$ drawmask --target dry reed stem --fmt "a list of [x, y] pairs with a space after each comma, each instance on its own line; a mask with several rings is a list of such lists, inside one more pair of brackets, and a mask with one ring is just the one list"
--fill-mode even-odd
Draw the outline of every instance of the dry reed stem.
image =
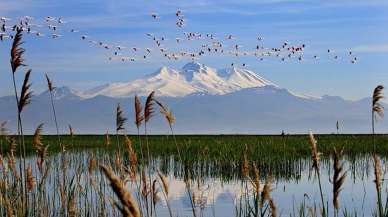
[[142, 106], [139, 98], [136, 94], [135, 96], [134, 106], [135, 108], [135, 123], [137, 128], [139, 129], [144, 119], [144, 116], [142, 114]]
[[241, 170], [243, 177], [249, 177], [249, 163], [247, 157], [247, 147], [246, 145], [243, 153], [243, 157], [241, 166]]
[[110, 180], [110, 184], [113, 190], [121, 202], [123, 206], [121, 210], [122, 214], [127, 217], [140, 217], [140, 212], [138, 206], [136, 202], [133, 198], [131, 194], [131, 193], [126, 190], [122, 181], [115, 175], [114, 176], [113, 170], [109, 167], [102, 165], [100, 167], [103, 172], [108, 179]]
[[31, 165], [28, 165], [27, 170], [26, 168], [27, 172], [27, 190], [29, 191], [33, 191], [31, 190], [35, 187], [36, 183], [35, 178], [34, 178], [32, 173], [32, 169]]
[[342, 156], [343, 150], [342, 150], [338, 152], [335, 148], [334, 150], [334, 161], [333, 168], [334, 166], [333, 183], [333, 204], [334, 208], [338, 210], [339, 208], [339, 195], [346, 177], [346, 172], [343, 172], [343, 163], [340, 162]]
[[39, 124], [34, 133], [33, 138], [33, 147], [36, 151], [37, 152], [42, 149], [43, 145], [41, 139], [41, 133], [43, 129], [43, 123], [42, 123], [40, 124]]
[[109, 133], [110, 132], [106, 131], [105, 138], [104, 140], [105, 146], [110, 146], [111, 142], [110, 138]]
[[263, 186], [263, 191], [261, 193], [261, 202], [260, 207], [262, 208], [265, 202], [265, 201], [269, 201], [271, 198], [270, 194], [272, 190], [271, 186], [272, 178], [269, 176], [268, 176], [265, 181], [264, 188]]
[[121, 107], [120, 103], [117, 104], [116, 113], [116, 132], [117, 132], [124, 129], [124, 125], [127, 119], [123, 115], [123, 111]]
[[159, 200], [158, 191], [157, 185], [157, 181], [156, 179], [152, 182], [152, 186], [151, 190], [152, 194], [153, 205], [156, 206], [156, 204], [157, 204]]
[[317, 142], [312, 132], [310, 132], [309, 135], [309, 139], [310, 145], [312, 156], [313, 165], [312, 165], [315, 169], [319, 170], [320, 153], [318, 152], [317, 147]]
[[165, 192], [167, 197], [168, 197], [169, 193], [169, 188], [167, 178], [158, 170], [157, 172], [160, 179], [161, 180], [164, 191]]

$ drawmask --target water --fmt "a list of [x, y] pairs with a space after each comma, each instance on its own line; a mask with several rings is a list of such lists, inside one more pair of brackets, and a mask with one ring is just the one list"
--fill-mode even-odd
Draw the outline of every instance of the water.
[[[241, 177], [239, 165], [231, 162], [229, 166], [218, 162], [198, 162], [185, 165], [177, 163], [171, 158], [156, 158], [147, 166], [155, 171], [159, 170], [168, 177], [169, 191], [168, 200], [174, 216], [193, 216], [192, 205], [188, 191], [195, 196], [195, 208], [197, 216], [236, 216], [236, 211], [241, 207], [240, 203], [248, 191], [250, 198], [254, 191], [249, 181]], [[281, 161], [268, 164], [258, 161], [261, 179], [261, 189], [267, 176], [272, 175], [272, 190], [271, 195], [279, 213], [283, 216], [289, 216], [298, 213], [298, 209], [304, 204], [307, 211], [308, 207], [317, 207], [321, 205], [317, 178], [311, 167], [311, 159], [295, 159], [289, 160], [285, 159]], [[120, 216], [116, 209], [112, 209], [112, 201], [117, 199], [112, 191], [107, 180], [98, 169], [89, 172], [89, 159], [93, 156], [99, 164], [107, 164], [107, 159], [113, 160], [115, 156], [107, 156], [100, 152], [83, 151], [67, 153], [67, 191], [75, 190], [74, 195], [77, 199], [77, 206], [80, 214], [84, 215], [88, 213], [96, 215], [102, 210], [110, 216]], [[376, 192], [374, 182], [374, 170], [371, 156], [362, 156], [349, 158], [345, 156], [344, 163], [344, 170], [348, 173], [340, 195], [340, 201], [341, 211], [345, 210], [363, 216], [371, 216], [376, 208]], [[59, 154], [49, 158], [50, 169], [44, 188], [46, 192], [45, 197], [48, 212], [54, 215], [60, 215], [59, 207], [61, 203], [59, 186], [62, 179], [62, 171], [60, 167], [62, 160]], [[332, 195], [332, 189], [333, 163], [331, 159], [322, 159], [320, 167], [323, 194], [325, 201], [329, 206], [329, 215], [333, 216]], [[160, 182], [158, 180], [159, 198], [156, 208], [158, 217], [170, 216]], [[139, 186], [129, 180], [126, 184], [127, 190], [131, 191], [137, 200], [141, 197], [139, 193]], [[41, 176], [36, 167], [36, 158], [29, 158], [27, 164], [32, 165], [34, 175], [39, 181]], [[190, 187], [187, 187], [183, 177], [184, 171], [190, 172]], [[384, 176], [385, 174], [385, 160], [381, 160]], [[386, 193], [387, 186], [384, 182], [382, 189]], [[153, 179], [157, 178], [157, 174], [152, 172]], [[104, 201], [98, 196], [104, 194]], [[124, 166], [129, 162], [121, 161]], [[384, 202], [387, 194], [383, 193]], [[136, 180], [140, 179], [138, 173]], [[33, 191], [32, 195], [38, 191]]]

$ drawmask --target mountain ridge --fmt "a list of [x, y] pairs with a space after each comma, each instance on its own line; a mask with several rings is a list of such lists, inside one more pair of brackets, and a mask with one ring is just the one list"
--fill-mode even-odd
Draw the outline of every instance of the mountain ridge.
[[97, 95], [104, 95], [114, 97], [128, 97], [136, 95], [144, 96], [148, 95], [154, 89], [159, 96], [182, 97], [190, 95], [195, 93], [200, 94], [222, 95], [228, 93], [251, 87], [258, 87], [275, 84], [266, 79], [261, 77], [256, 73], [250, 70], [233, 67], [219, 70], [213, 68], [197, 62], [189, 62], [180, 69], [174, 69], [164, 66], [160, 67], [156, 72], [146, 75], [142, 78], [126, 82], [118, 82], [106, 84], [89, 89], [80, 93], [80, 97], [87, 98], [93, 97]]
[[[283, 130], [287, 133], [306, 133], [311, 130], [317, 133], [330, 133], [335, 132], [335, 123], [340, 121], [340, 133], [370, 133], [370, 116], [371, 98], [369, 97], [354, 101], [348, 100], [341, 97], [324, 95], [320, 97], [314, 97], [295, 93], [285, 88], [280, 87], [248, 70], [232, 68], [223, 70], [218, 70], [196, 63], [191, 63], [180, 71], [166, 67], [162, 67], [155, 73], [146, 76], [142, 79], [129, 82], [107, 84], [90, 90], [93, 94], [73, 90], [68, 87], [56, 87], [53, 93], [61, 133], [66, 133], [69, 123], [77, 133], [102, 133], [115, 131], [115, 114], [117, 103], [121, 104], [128, 121], [125, 126], [127, 133], [137, 132], [133, 123], [134, 116], [133, 95], [138, 94], [143, 104], [146, 97], [151, 91], [156, 90], [155, 97], [170, 108], [177, 120], [173, 130], [179, 134], [278, 134]], [[45, 123], [45, 133], [55, 133], [55, 128], [53, 124], [49, 91], [37, 95], [33, 95], [31, 104], [23, 111], [23, 125], [25, 133], [31, 133], [41, 123]], [[16, 132], [17, 126], [14, 96], [0, 97], [0, 121], [9, 121], [11, 131]], [[169, 129], [163, 117], [155, 111], [155, 115], [147, 126], [151, 134], [169, 134]], [[377, 123], [377, 132], [388, 132], [388, 122], [383, 119]], [[109, 95], [107, 89], [117, 91], [118, 96]], [[221, 91], [213, 91], [218, 85]], [[148, 83], [153, 85], [145, 87]], [[159, 93], [169, 93], [164, 95]]]
[[[177, 120], [173, 130], [179, 134], [278, 134], [283, 130], [287, 133], [307, 133], [311, 130], [317, 133], [334, 133], [336, 120], [340, 121], [340, 133], [370, 133], [370, 109], [371, 97], [355, 101], [351, 101], [335, 97], [306, 98], [293, 95], [287, 89], [269, 85], [262, 87], [246, 88], [222, 95], [201, 94], [194, 94], [183, 97], [155, 96], [158, 100], [167, 105], [172, 111]], [[120, 103], [128, 120], [125, 126], [127, 133], [135, 133], [133, 97], [118, 98], [99, 95], [91, 98], [84, 98], [64, 97], [55, 99], [60, 132], [66, 134], [68, 130], [66, 125], [71, 124], [78, 134], [97, 133], [101, 134], [107, 131], [115, 132], [115, 107]], [[31, 133], [41, 123], [45, 123], [44, 133], [55, 133], [55, 126], [52, 119], [50, 99], [48, 95], [42, 94], [34, 97], [32, 101], [23, 114], [23, 124], [26, 133]], [[9, 128], [14, 132], [17, 126], [14, 97], [0, 97], [0, 120], [9, 121]], [[151, 134], [169, 134], [169, 128], [163, 117], [156, 112], [147, 127]], [[383, 132], [388, 131], [388, 123], [383, 119], [377, 123], [377, 132]], [[141, 95], [140, 99], [144, 103], [146, 97]]]

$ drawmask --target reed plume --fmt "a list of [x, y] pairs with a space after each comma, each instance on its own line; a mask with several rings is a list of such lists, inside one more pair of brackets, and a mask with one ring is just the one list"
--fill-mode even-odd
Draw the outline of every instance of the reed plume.
[[140, 135], [140, 127], [142, 123], [144, 120], [144, 116], [142, 113], [142, 107], [140, 99], [136, 94], [134, 100], [135, 118], [135, 124], [137, 129], [137, 133], [140, 147], [141, 159], [143, 162], [144, 158], [143, 149], [142, 147]]
[[121, 107], [120, 103], [117, 104], [116, 113], [116, 130], [117, 134], [119, 132], [117, 131], [124, 130], [124, 125], [127, 119], [123, 115], [123, 111]]
[[74, 135], [74, 131], [71, 125], [69, 123], [68, 127], [69, 129], [69, 133], [70, 137], [72, 137], [73, 139]]
[[381, 117], [381, 119], [384, 115], [384, 108], [380, 101], [384, 98], [383, 92], [384, 88], [384, 86], [380, 85], [378, 85], [374, 90], [372, 98], [372, 130], [373, 138], [374, 152], [376, 151], [375, 136], [375, 121], [377, 120], [377, 116]]
[[129, 157], [130, 165], [131, 171], [130, 169], [131, 175], [131, 177], [134, 179], [136, 177], [137, 165], [138, 163], [137, 156], [134, 150], [133, 149], [131, 140], [129, 139], [127, 135], [125, 135], [125, 143]]
[[374, 89], [372, 103], [372, 109], [373, 113], [379, 115], [377, 116], [383, 117], [384, 113], [384, 108], [380, 102], [384, 97], [383, 93], [384, 87], [385, 86], [379, 85]]
[[41, 140], [42, 140], [41, 135], [43, 128], [43, 123], [42, 123], [40, 124], [39, 124], [35, 131], [33, 136], [33, 140], [32, 145], [36, 152], [38, 156], [37, 161], [37, 165], [40, 172], [43, 173], [43, 164], [48, 154], [48, 146], [44, 146]]
[[142, 178], [141, 182], [142, 186], [141, 193], [142, 194], [143, 198], [147, 199], [148, 193], [149, 191], [147, 185], [147, 177], [143, 168], [141, 174], [142, 172], [141, 180]]
[[164, 116], [168, 124], [172, 135], [175, 143], [179, 158], [180, 161], [182, 162], [181, 152], [176, 139], [174, 132], [173, 127], [172, 127], [176, 120], [171, 111], [172, 110], [169, 110], [167, 106], [163, 105], [160, 101], [156, 100], [155, 101], [158, 105], [160, 109], [160, 113]]
[[74, 130], [70, 124], [68, 124], [69, 131], [69, 135], [71, 139], [71, 145], [74, 146], [74, 134], [75, 136]]
[[121, 107], [120, 103], [117, 104], [116, 113], [116, 138], [118, 153], [116, 154], [120, 155], [121, 151], [121, 149], [119, 139], [119, 131], [121, 130], [125, 130], [124, 125], [127, 119], [123, 115], [123, 111]]
[[313, 164], [312, 167], [318, 170], [319, 170], [320, 154], [317, 149], [317, 142], [312, 132], [310, 132], [309, 135], [310, 149], [311, 147], [312, 160]]
[[260, 207], [263, 208], [265, 202], [267, 201], [269, 205], [271, 213], [271, 217], [276, 217], [278, 216], [277, 212], [277, 208], [273, 199], [271, 196], [271, 193], [273, 189], [271, 187], [272, 182], [272, 178], [271, 176], [267, 176], [261, 195]]
[[375, 181], [376, 185], [378, 188], [379, 189], [381, 188], [382, 180], [382, 171], [381, 166], [380, 159], [377, 155], [373, 155], [374, 167]]
[[51, 79], [50, 81], [50, 79], [47, 74], [47, 72], [45, 75], [48, 87], [48, 89], [51, 93], [54, 89], [53, 84]]
[[139, 130], [140, 127], [144, 119], [144, 116], [142, 114], [142, 106], [139, 98], [136, 94], [135, 96], [135, 100], [134, 104], [135, 112], [135, 123], [138, 130]]
[[247, 155], [248, 149], [246, 145], [243, 153], [243, 157], [241, 165], [241, 169], [242, 175], [244, 178], [247, 177], [249, 177], [249, 163], [247, 157]]
[[110, 185], [122, 204], [122, 208], [118, 206], [119, 209], [125, 217], [140, 217], [140, 212], [138, 206], [136, 202], [133, 198], [131, 194], [131, 193], [126, 190], [122, 181], [116, 176], [114, 174], [111, 168], [103, 165], [100, 166], [100, 167], [102, 171], [109, 180], [110, 181]]
[[111, 142], [110, 138], [109, 133], [110, 132], [106, 131], [105, 138], [104, 137], [104, 142], [105, 146], [110, 146]]
[[256, 164], [254, 162], [253, 166], [254, 176], [255, 174], [253, 181], [252, 179], [252, 183], [254, 187], [256, 195], [258, 195], [260, 191], [260, 176], [259, 169], [258, 169]]
[[152, 200], [154, 208], [154, 210], [156, 205], [159, 201], [158, 192], [157, 184], [157, 180], [155, 179], [152, 183], [151, 191], [152, 195]]
[[269, 204], [271, 211], [271, 217], [278, 217], [277, 208], [273, 199], [271, 197], [269, 200]]
[[16, 169], [16, 165], [15, 154], [14, 154], [16, 150], [16, 145], [15, 140], [14, 138], [10, 138], [9, 141], [9, 152], [7, 158], [8, 156], [8, 167], [11, 171], [15, 179], [16, 180], [20, 180], [21, 178], [18, 174]]
[[89, 160], [88, 169], [89, 174], [91, 174], [97, 167], [97, 161], [93, 155]]
[[120, 155], [117, 151], [115, 154], [115, 160], [114, 161], [115, 167], [121, 169], [121, 160]]
[[32, 92], [30, 89], [31, 85], [29, 80], [30, 78], [31, 70], [29, 69], [26, 73], [24, 79], [21, 91], [18, 107], [19, 113], [21, 113], [25, 107], [26, 106], [31, 102]]
[[42, 150], [43, 145], [41, 139], [41, 133], [43, 129], [43, 125], [45, 124], [41, 123], [42, 124], [39, 124], [34, 133], [33, 138], [33, 148], [37, 151], [35, 152], [39, 152], [41, 148]]
[[319, 165], [320, 159], [320, 154], [318, 151], [317, 146], [317, 142], [312, 132], [310, 131], [309, 135], [309, 139], [312, 157], [312, 162], [313, 162], [312, 166], [314, 169], [318, 178], [318, 183], [320, 192], [322, 207], [322, 216], [325, 217], [326, 217], [326, 211], [322, 188], [321, 182]]
[[260, 205], [262, 209], [263, 206], [265, 201], [269, 201], [271, 197], [270, 194], [272, 190], [271, 185], [272, 178], [269, 176], [268, 176], [265, 181], [265, 182], [262, 193], [261, 194], [261, 203]]
[[22, 30], [21, 28], [17, 28], [16, 33], [14, 37], [13, 43], [11, 49], [11, 57], [10, 62], [12, 70], [12, 73], [15, 74], [15, 73], [20, 66], [25, 66], [24, 61], [23, 55], [25, 51], [25, 49], [21, 48], [22, 43], [23, 45], [22, 38]]
[[67, 208], [68, 217], [74, 217], [78, 216], [77, 213], [77, 199], [76, 197], [74, 189], [70, 196], [68, 203], [68, 210]]
[[175, 118], [172, 113], [171, 110], [168, 109], [167, 106], [163, 105], [162, 103], [157, 100], [154, 101], [159, 105], [160, 109], [160, 113], [163, 115], [170, 126], [171, 127], [175, 122], [176, 121]]
[[[8, 168], [11, 172], [16, 181], [20, 179], [20, 178], [17, 172], [16, 167], [15, 153], [16, 149], [16, 145], [15, 140], [13, 137], [10, 137], [6, 140], [8, 143], [9, 148], [7, 156], [8, 164], [7, 163]], [[6, 169], [5, 170], [6, 172]]]
[[15, 213], [11, 204], [11, 202], [7, 196], [8, 195], [6, 195], [2, 193], [0, 193], [2, 201], [2, 203], [4, 206], [6, 212], [6, 216], [9, 217], [16, 217]]
[[374, 171], [375, 178], [374, 183], [375, 181], [375, 186], [377, 194], [377, 202], [379, 214], [379, 217], [381, 217], [385, 216], [384, 214], [382, 201], [381, 194], [381, 190], [382, 182], [383, 178], [381, 165], [380, 158], [374, 153], [373, 155]]
[[38, 155], [37, 164], [39, 171], [43, 174], [44, 170], [43, 172], [43, 165], [47, 157], [48, 153], [48, 147], [50, 146], [41, 146], [43, 147], [38, 150]]
[[26, 173], [28, 174], [26, 174], [27, 182], [27, 190], [30, 191], [35, 187], [36, 183], [35, 179], [32, 174], [32, 170], [31, 165], [28, 165]]
[[333, 178], [333, 205], [336, 211], [338, 211], [339, 207], [339, 195], [346, 177], [346, 172], [343, 172], [343, 163], [341, 163], [342, 153], [343, 155], [343, 150], [339, 151], [337, 151], [334, 147], [334, 162], [333, 166], [334, 171]]
[[4, 159], [1, 153], [0, 156], [0, 168], [3, 169], [4, 169]]
[[154, 99], [155, 91], [152, 91], [147, 98], [146, 101], [144, 109], [144, 117], [145, 125], [148, 122], [153, 115], [154, 111]]

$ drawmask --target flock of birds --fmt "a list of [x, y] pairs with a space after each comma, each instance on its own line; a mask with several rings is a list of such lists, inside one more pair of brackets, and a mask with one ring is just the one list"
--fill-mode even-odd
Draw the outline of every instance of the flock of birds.
[[[79, 34], [78, 37], [83, 41], [94, 46], [107, 50], [110, 54], [108, 58], [111, 61], [117, 60], [125, 62], [128, 61], [132, 62], [149, 59], [151, 55], [156, 53], [169, 60], [175, 60], [186, 59], [195, 60], [204, 56], [217, 55], [231, 56], [236, 58], [248, 56], [255, 57], [259, 62], [271, 57], [283, 62], [292, 60], [301, 62], [306, 59], [315, 60], [320, 59], [320, 56], [316, 55], [309, 56], [305, 55], [306, 44], [292, 44], [286, 41], [275, 47], [268, 47], [264, 46], [264, 37], [260, 36], [256, 37], [257, 44], [248, 50], [244, 49], [242, 45], [237, 43], [236, 37], [231, 34], [219, 38], [215, 33], [182, 32], [181, 37], [177, 36], [173, 41], [178, 48], [180, 44], [192, 45], [188, 48], [174, 49], [168, 49], [166, 41], [168, 41], [167, 36], [157, 36], [152, 33], [144, 33], [153, 46], [144, 48], [133, 46], [125, 46], [94, 39], [87, 34], [81, 34], [79, 30], [75, 29], [67, 30], [72, 34]], [[60, 18], [49, 16], [45, 17], [43, 23], [39, 24], [35, 23], [35, 19], [29, 16], [25, 16], [18, 19], [11, 24], [12, 18], [0, 17], [0, 42], [4, 41], [8, 39], [13, 39], [13, 35], [17, 28], [20, 28], [28, 34], [38, 37], [42, 37], [47, 36], [53, 39], [63, 37], [65, 26], [67, 22]], [[332, 59], [334, 61], [343, 60], [348, 61], [353, 64], [359, 60], [351, 50], [347, 54], [340, 56], [331, 49], [327, 49], [327, 54], [321, 57]], [[176, 21], [175, 24], [177, 28], [181, 29], [186, 26], [186, 20], [184, 14], [180, 9], [175, 12]], [[151, 13], [151, 19], [158, 23], [161, 17], [156, 13]], [[245, 63], [241, 63], [243, 67], [248, 65]], [[48, 33], [42, 28], [48, 29]], [[231, 63], [234, 67], [237, 63]]]

